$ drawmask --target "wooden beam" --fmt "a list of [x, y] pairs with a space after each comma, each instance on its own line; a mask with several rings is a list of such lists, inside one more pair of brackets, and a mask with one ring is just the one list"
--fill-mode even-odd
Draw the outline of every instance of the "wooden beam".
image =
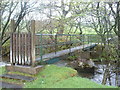
[[13, 66], [13, 47], [12, 43], [13, 35], [12, 34], [15, 28], [15, 20], [11, 20], [10, 27], [11, 32], [10, 39], [10, 62]]
[[32, 20], [31, 23], [31, 55], [32, 65], [34, 68], [35, 64], [35, 20]]
[[29, 74], [34, 75], [38, 73], [40, 72], [38, 71], [41, 71], [44, 67], [45, 66], [41, 65], [35, 67], [27, 66], [22, 66], [18, 65], [14, 66], [13, 64], [13, 66], [9, 65], [5, 65], [7, 66], [5, 67], [7, 72], [20, 72]]

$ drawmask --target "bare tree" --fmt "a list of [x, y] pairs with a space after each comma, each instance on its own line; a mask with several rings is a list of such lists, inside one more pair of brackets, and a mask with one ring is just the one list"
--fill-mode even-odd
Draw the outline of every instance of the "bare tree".
[[[113, 29], [116, 34], [118, 37], [118, 48], [116, 49], [118, 57], [117, 55], [117, 65], [116, 70], [117, 68], [116, 75], [116, 85], [120, 85], [119, 84], [118, 80], [119, 82], [118, 78], [119, 74], [119, 70], [120, 64], [119, 65], [120, 61], [120, 0], [119, 2], [111, 3], [109, 3], [109, 6], [112, 12], [112, 14], [114, 18], [115, 23], [114, 24], [114, 29]], [[114, 9], [115, 7], [115, 11]]]
[[[2, 6], [0, 10], [1, 14], [0, 17], [1, 15], [0, 22], [1, 20], [0, 27], [1, 25], [0, 34], [0, 40], [1, 44], [0, 47], [2, 47], [10, 38], [10, 34], [9, 34], [11, 31], [9, 28], [10, 27], [10, 23], [11, 19], [15, 19], [15, 24], [14, 28], [15, 26], [14, 30], [12, 30], [12, 32], [16, 32], [17, 29], [23, 19], [24, 19], [25, 15], [26, 15], [30, 12], [33, 11], [33, 6], [34, 6], [36, 2], [30, 3], [32, 2], [28, 3], [30, 2], [16, 2], [5, 0], [4, 0], [1, 2], [1, 6]], [[2, 53], [2, 50], [1, 51]]]

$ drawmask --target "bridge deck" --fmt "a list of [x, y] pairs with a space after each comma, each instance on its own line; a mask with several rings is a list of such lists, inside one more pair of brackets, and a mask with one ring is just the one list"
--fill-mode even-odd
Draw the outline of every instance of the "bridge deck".
[[[82, 50], [84, 48], [92, 46], [90, 45], [95, 45], [95, 43], [91, 43], [93, 44], [88, 44], [79, 46], [72, 48], [59, 51], [55, 53], [56, 52], [49, 53], [42, 56], [42, 59], [44, 61], [48, 60], [52, 58], [63, 56], [63, 55], [68, 54], [72, 52], [74, 52], [78, 50]], [[37, 58], [36, 61], [39, 61], [41, 58]]]

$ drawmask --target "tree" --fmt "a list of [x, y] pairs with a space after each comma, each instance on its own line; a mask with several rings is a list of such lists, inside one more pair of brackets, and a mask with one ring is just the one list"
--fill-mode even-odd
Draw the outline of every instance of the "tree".
[[[120, 64], [119, 66], [120, 60], [120, 0], [119, 2], [111, 3], [109, 3], [109, 6], [112, 12], [112, 13], [114, 20], [115, 24], [114, 22], [114, 29], [113, 29], [115, 33], [118, 37], [118, 48], [116, 49], [117, 53], [117, 66], [116, 70], [117, 68], [116, 77], [116, 85], [118, 85], [118, 78], [119, 68]], [[116, 10], [114, 10], [115, 7]]]
[[[120, 51], [119, 42], [120, 39], [119, 36], [120, 33], [118, 33], [119, 31], [120, 21], [119, 14], [120, 16], [119, 12], [120, 8], [119, 6], [119, 2], [113, 3], [115, 4], [111, 3], [105, 3], [97, 2], [99, 3], [94, 3], [94, 7], [93, 4], [91, 10], [90, 14], [92, 23], [93, 30], [94, 29], [99, 36], [100, 36], [105, 48], [104, 48], [101, 56], [103, 56], [106, 61], [107, 59], [108, 63], [104, 73], [104, 77], [102, 83], [102, 84], [106, 84], [107, 79], [111, 80], [110, 79], [110, 75], [109, 75], [111, 71], [110, 69], [110, 65], [114, 63], [112, 61], [113, 57], [114, 59], [117, 63], [116, 70], [117, 68], [118, 69], [118, 66], [119, 61], [118, 59], [120, 58], [119, 54], [120, 56], [119, 51]], [[112, 43], [112, 47], [111, 44], [108, 44], [110, 43], [105, 41], [109, 39], [107, 38], [111, 38], [109, 37], [114, 38], [110, 35], [115, 33], [118, 37], [118, 47], [117, 49], [116, 46], [117, 43]], [[117, 71], [116, 74], [116, 85], [118, 85], [118, 70]], [[115, 5], [114, 6], [114, 7], [111, 6]], [[114, 50], [115, 52], [115, 53], [113, 52]], [[115, 9], [116, 11], [113, 10]], [[109, 4], [109, 8], [108, 6]]]
[[[2, 0], [1, 2], [1, 6], [0, 10], [1, 14], [0, 17], [1, 15], [0, 20], [0, 27], [1, 25], [0, 32], [0, 38], [1, 46], [0, 44], [1, 50], [1, 56], [2, 54], [2, 47], [10, 38], [10, 32], [16, 32], [17, 29], [21, 22], [27, 14], [29, 14], [32, 10], [33, 12], [34, 7], [32, 6], [34, 6], [36, 2], [31, 2], [33, 3], [29, 2], [15, 2], [6, 0]], [[14, 18], [15, 22], [14, 30], [11, 31], [9, 28], [10, 28], [10, 22], [12, 18], [13, 20]]]

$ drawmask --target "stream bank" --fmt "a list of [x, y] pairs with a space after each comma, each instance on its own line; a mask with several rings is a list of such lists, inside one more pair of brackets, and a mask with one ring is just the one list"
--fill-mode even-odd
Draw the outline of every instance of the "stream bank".
[[[78, 74], [78, 76], [85, 78], [87, 78], [97, 83], [101, 84], [102, 82], [103, 77], [104, 73], [104, 69], [106, 68], [107, 63], [103, 64], [102, 64], [99, 62], [95, 62], [96, 67], [93, 73], [92, 71], [91, 73], [88, 71], [85, 72], [85, 71], [80, 68], [81, 69], [75, 69], [75, 68], [73, 69], [77, 70]], [[112, 72], [111, 75], [111, 82], [108, 81], [110, 80], [107, 80], [106, 85], [111, 86], [116, 86], [115, 83], [116, 76], [115, 72]], [[66, 67], [70, 67], [69, 64], [68, 65], [69, 61], [67, 60], [61, 60], [58, 62], [54, 64], [61, 67], [65, 66]], [[112, 64], [111, 69], [114, 68], [114, 64], [113, 66]], [[119, 75], [120, 77], [120, 73], [119, 71]], [[74, 67], [71, 67], [72, 68]], [[120, 70], [120, 67], [119, 68]]]

